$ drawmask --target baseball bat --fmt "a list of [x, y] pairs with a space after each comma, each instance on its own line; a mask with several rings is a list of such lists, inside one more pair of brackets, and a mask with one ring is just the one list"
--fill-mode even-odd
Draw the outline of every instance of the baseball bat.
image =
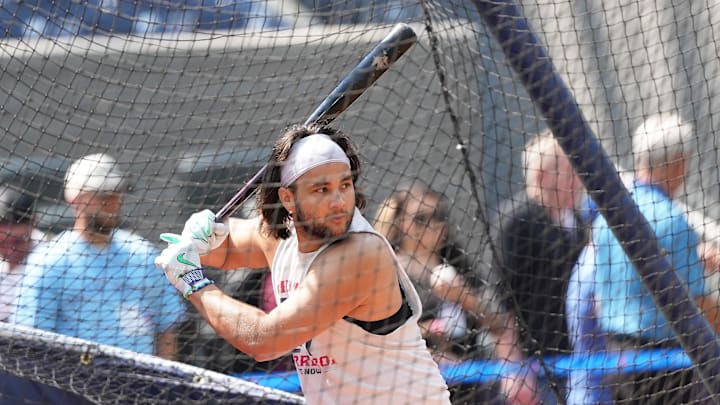
[[[417, 41], [417, 36], [410, 26], [401, 22], [351, 70], [311, 114], [303, 124], [317, 123], [325, 125], [330, 123], [345, 110], [372, 85], [395, 62]], [[268, 168], [266, 163], [216, 214], [217, 221], [221, 222], [232, 214], [255, 192]]]

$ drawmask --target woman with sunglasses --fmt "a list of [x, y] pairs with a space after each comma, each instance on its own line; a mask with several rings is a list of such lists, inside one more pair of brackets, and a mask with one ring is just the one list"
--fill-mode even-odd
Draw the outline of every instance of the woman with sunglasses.
[[[479, 332], [475, 327], [486, 329], [495, 340], [494, 354], [499, 359], [521, 364], [523, 358], [516, 331], [514, 317], [501, 306], [500, 298], [472, 268], [469, 259], [453, 240], [449, 220], [449, 204], [446, 198], [415, 179], [412, 183], [402, 185], [382, 203], [376, 215], [374, 228], [387, 237], [414, 284], [422, 300], [423, 312], [420, 318], [420, 325], [431, 352], [439, 364], [454, 363], [483, 356], [482, 350], [477, 343]], [[499, 379], [501, 393], [493, 396], [499, 403], [518, 404], [537, 404], [534, 376], [522, 373], [508, 373]], [[476, 387], [460, 386], [450, 387], [453, 403], [494, 403], [485, 396], [487, 392]]]

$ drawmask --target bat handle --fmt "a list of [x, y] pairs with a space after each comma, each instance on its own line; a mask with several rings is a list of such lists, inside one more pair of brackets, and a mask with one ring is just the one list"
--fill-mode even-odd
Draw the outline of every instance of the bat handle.
[[249, 199], [261, 183], [264, 175], [268, 168], [268, 165], [266, 164], [226, 203], [216, 214], [216, 222], [222, 222], [237, 211], [243, 203]]

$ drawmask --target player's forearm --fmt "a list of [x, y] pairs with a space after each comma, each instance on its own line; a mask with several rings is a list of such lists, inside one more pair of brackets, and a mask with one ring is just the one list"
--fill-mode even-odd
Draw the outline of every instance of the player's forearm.
[[188, 297], [190, 301], [213, 329], [234, 347], [260, 361], [268, 361], [286, 353], [288, 349], [278, 348], [276, 339], [272, 338], [273, 334], [265, 327], [263, 321], [268, 317], [266, 313], [255, 307], [229, 297], [213, 285], [204, 288]]
[[257, 219], [249, 220], [245, 219], [231, 218], [228, 223], [229, 233], [225, 240], [207, 255], [202, 257], [202, 264], [224, 270], [233, 270], [241, 268], [247, 268], [258, 269], [268, 267], [269, 264], [261, 245], [264, 239], [255, 236], [258, 232], [259, 223]]
[[228, 252], [228, 240], [231, 238], [227, 237], [219, 247], [210, 251], [207, 255], [201, 256], [201, 262], [203, 266], [208, 267], [206, 266], [213, 267], [219, 269], [226, 269], [224, 266], [227, 260]]

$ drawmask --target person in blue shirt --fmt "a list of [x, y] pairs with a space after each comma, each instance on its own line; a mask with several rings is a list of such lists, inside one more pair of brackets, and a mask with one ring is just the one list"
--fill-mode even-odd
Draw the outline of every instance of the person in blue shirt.
[[175, 359], [177, 355], [175, 326], [181, 321], [183, 302], [163, 280], [163, 275], [155, 270], [154, 259], [158, 252], [152, 244], [138, 235], [119, 228], [121, 221], [122, 194], [127, 184], [125, 174], [118, 169], [117, 160], [106, 154], [93, 154], [81, 158], [71, 165], [65, 177], [65, 198], [75, 212], [74, 227], [39, 245], [28, 258], [24, 276], [20, 286], [17, 306], [11, 321], [15, 323], [147, 354], [155, 354], [168, 359]]
[[[595, 300], [595, 252], [591, 238], [581, 252], [575, 265], [572, 270], [568, 285], [565, 308], [569, 341], [572, 347], [573, 353], [581, 362], [590, 356], [602, 353], [608, 350], [607, 336], [600, 329], [597, 317], [597, 304]], [[566, 405], [604, 405], [612, 403], [612, 393], [605, 380], [603, 374], [592, 370], [593, 364], [587, 362], [587, 366], [570, 368], [568, 377]], [[585, 195], [582, 200], [580, 211], [583, 222], [591, 225], [599, 215], [598, 207], [589, 196]], [[633, 183], [633, 175], [620, 168], [621, 177], [627, 188]]]
[[[565, 296], [571, 271], [588, 239], [588, 228], [578, 208], [582, 191], [582, 185], [568, 158], [550, 130], [546, 129], [529, 139], [523, 148], [522, 163], [525, 187], [499, 206], [496, 223], [491, 227], [492, 239], [497, 247], [492, 263], [502, 276], [507, 289], [506, 303], [517, 314], [522, 345], [528, 354], [545, 358], [570, 354], [570, 346], [565, 316]], [[550, 375], [545, 379], [541, 379], [539, 389], [544, 404], [564, 403], [566, 381], [561, 375]]]
[[[672, 200], [682, 192], [689, 161], [694, 134], [693, 126], [674, 114], [659, 114], [648, 117], [635, 131], [632, 139], [635, 162], [635, 177], [630, 190], [633, 199], [657, 236], [660, 247], [680, 279], [685, 284], [691, 297], [700, 300], [705, 293], [703, 265], [698, 255], [699, 238], [684, 214]], [[579, 268], [587, 268], [583, 260], [594, 262], [594, 273], [589, 280], [595, 282], [590, 293], [595, 303], [593, 310], [596, 319], [599, 336], [607, 338], [607, 347], [612, 350], [679, 346], [666, 318], [653, 302], [652, 296], [643, 284], [640, 277], [603, 217], [599, 216], [594, 220], [592, 238], [593, 254], [583, 254], [578, 263]], [[612, 386], [614, 399], [626, 403], [685, 403], [703, 395], [702, 385], [693, 378], [691, 370], [673, 370], [620, 375], [615, 376]]]
[[[573, 270], [568, 285], [566, 308], [566, 314], [569, 338], [573, 351], [573, 355], [586, 356], [607, 352], [607, 339], [604, 332], [600, 330], [597, 314], [597, 307], [595, 299], [594, 279], [595, 275], [595, 253], [593, 243], [589, 242], [587, 246], [583, 249]], [[586, 367], [579, 367], [570, 369], [567, 386], [568, 390], [566, 401], [566, 405], [604, 405], [612, 403], [612, 393], [605, 381], [602, 374], [597, 374]]]

